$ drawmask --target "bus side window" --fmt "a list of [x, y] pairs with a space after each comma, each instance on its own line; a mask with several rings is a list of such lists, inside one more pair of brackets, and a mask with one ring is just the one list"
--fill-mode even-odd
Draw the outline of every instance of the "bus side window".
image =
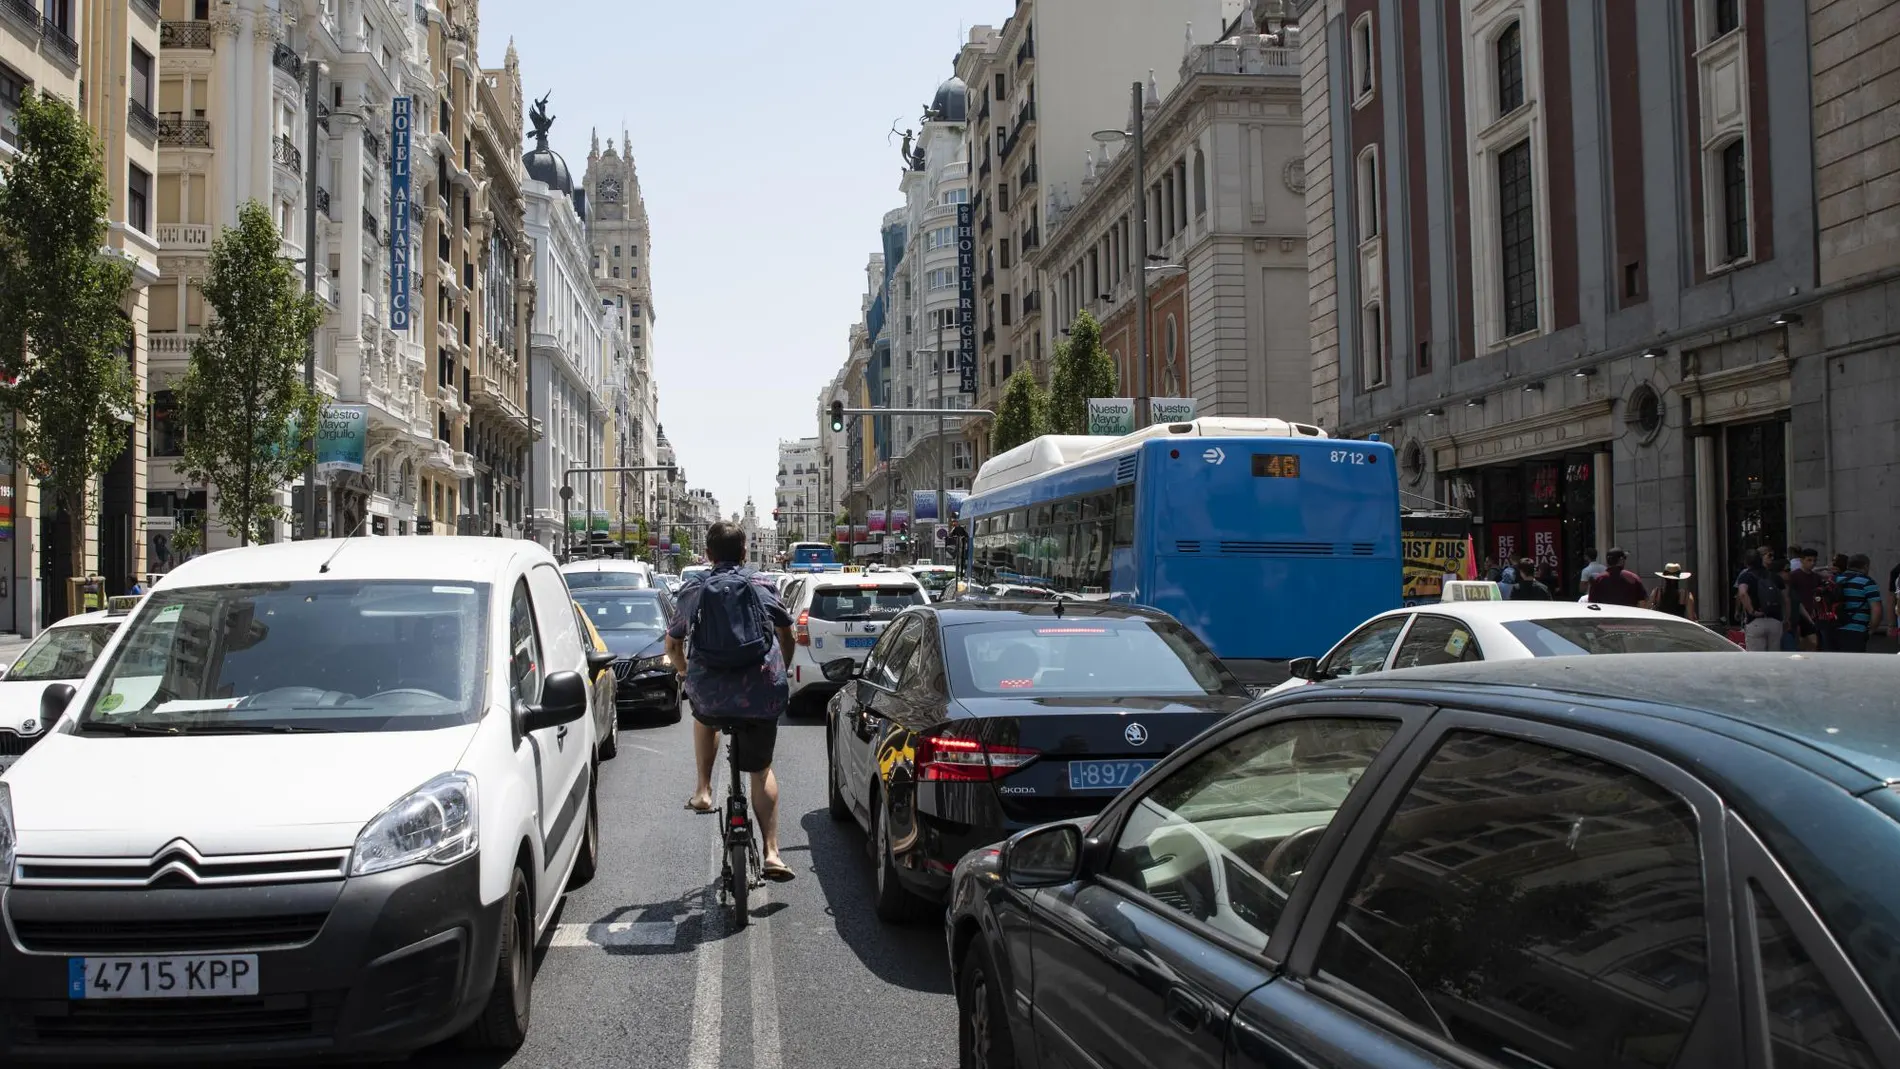
[[1115, 499], [1114, 532], [1114, 544], [1125, 546], [1134, 544], [1135, 518], [1135, 499], [1133, 484], [1117, 487]]

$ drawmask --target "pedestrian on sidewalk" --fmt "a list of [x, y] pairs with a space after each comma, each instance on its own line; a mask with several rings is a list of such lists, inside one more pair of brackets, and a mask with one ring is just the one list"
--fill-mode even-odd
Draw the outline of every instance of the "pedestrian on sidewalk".
[[1516, 582], [1512, 585], [1511, 600], [1553, 600], [1553, 595], [1548, 586], [1536, 576], [1534, 560], [1527, 557], [1520, 560], [1516, 567]]
[[1867, 575], [1871, 567], [1870, 558], [1862, 553], [1850, 557], [1846, 567], [1836, 581], [1841, 587], [1844, 603], [1841, 619], [1835, 635], [1837, 649], [1842, 652], [1866, 652], [1869, 635], [1880, 633], [1884, 623], [1885, 605], [1878, 584]]
[[1605, 570], [1590, 582], [1588, 597], [1589, 602], [1643, 608], [1648, 607], [1648, 593], [1643, 581], [1626, 567], [1627, 553], [1619, 548], [1611, 548], [1605, 556]]
[[1579, 590], [1582, 595], [1587, 595], [1595, 578], [1606, 570], [1605, 566], [1598, 561], [1598, 551], [1594, 548], [1589, 548], [1585, 550], [1586, 563], [1579, 574]]
[[1654, 607], [1658, 611], [1681, 617], [1693, 622], [1700, 622], [1694, 593], [1683, 584], [1694, 574], [1681, 568], [1681, 564], [1672, 562], [1665, 565], [1664, 569], [1654, 574], [1663, 580], [1654, 597]]
[[1745, 649], [1751, 652], [1771, 652], [1778, 649], [1783, 631], [1783, 593], [1772, 560], [1772, 550], [1764, 546], [1757, 557], [1738, 576], [1735, 586], [1738, 607], [1745, 638]]

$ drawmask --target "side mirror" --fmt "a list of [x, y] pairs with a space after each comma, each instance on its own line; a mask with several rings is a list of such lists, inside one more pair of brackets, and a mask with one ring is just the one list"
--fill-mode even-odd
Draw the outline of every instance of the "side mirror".
[[1291, 660], [1288, 664], [1289, 675], [1302, 680], [1315, 681], [1318, 675], [1317, 659], [1312, 657], [1301, 657]]
[[42, 692], [40, 699], [40, 719], [43, 725], [50, 726], [59, 720], [69, 705], [75, 694], [75, 686], [64, 683], [55, 683], [47, 686]]
[[1010, 842], [1004, 856], [1004, 877], [1014, 888], [1027, 889], [1057, 886], [1071, 882], [1078, 876], [1081, 868], [1082, 838], [1080, 830], [1074, 824], [1059, 824], [1023, 832]]
[[544, 680], [539, 704], [525, 706], [520, 713], [521, 729], [523, 734], [571, 723], [584, 717], [588, 713], [590, 695], [587, 682], [578, 672], [564, 671], [551, 674]]
[[586, 661], [590, 671], [594, 673], [610, 668], [617, 658], [613, 651], [591, 650], [586, 655]]
[[861, 663], [849, 657], [831, 660], [822, 665], [822, 671], [827, 680], [840, 683], [859, 677], [861, 673]]

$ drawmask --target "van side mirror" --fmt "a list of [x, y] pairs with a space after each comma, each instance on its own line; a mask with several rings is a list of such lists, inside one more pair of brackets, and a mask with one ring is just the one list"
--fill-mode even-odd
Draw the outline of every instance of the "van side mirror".
[[40, 720], [42, 724], [49, 727], [59, 720], [69, 705], [76, 692], [73, 684], [61, 683], [47, 685], [40, 697]]
[[1080, 830], [1074, 824], [1058, 824], [1022, 832], [1006, 846], [1003, 865], [1005, 878], [1015, 888], [1028, 889], [1057, 886], [1073, 881], [1081, 873], [1082, 839]]
[[588, 713], [590, 693], [587, 682], [578, 672], [564, 671], [549, 674], [543, 682], [540, 702], [524, 706], [520, 712], [521, 730], [524, 734], [571, 723], [584, 717]]
[[1288, 664], [1289, 675], [1295, 678], [1310, 681], [1316, 681], [1319, 674], [1317, 664], [1317, 659], [1313, 657], [1302, 657], [1291, 660]]

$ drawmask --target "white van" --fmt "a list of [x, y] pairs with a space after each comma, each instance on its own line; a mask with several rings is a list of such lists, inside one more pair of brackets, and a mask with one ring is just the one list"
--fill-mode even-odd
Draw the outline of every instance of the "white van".
[[0, 940], [0, 1004], [71, 1006], [59, 1020], [109, 1022], [110, 1027], [0, 1029], [0, 1063], [47, 1058], [118, 1063], [190, 1051], [250, 1063], [266, 1055], [400, 1055], [459, 1034], [486, 1049], [514, 1050], [529, 1029], [534, 948], [569, 886], [590, 879], [598, 864], [595, 739], [587, 679], [595, 669], [554, 557], [532, 541], [467, 537], [294, 542], [222, 551], [181, 564], [131, 615], [83, 682], [48, 687], [60, 717], [48, 735], [0, 777], [0, 878], [8, 937]]

